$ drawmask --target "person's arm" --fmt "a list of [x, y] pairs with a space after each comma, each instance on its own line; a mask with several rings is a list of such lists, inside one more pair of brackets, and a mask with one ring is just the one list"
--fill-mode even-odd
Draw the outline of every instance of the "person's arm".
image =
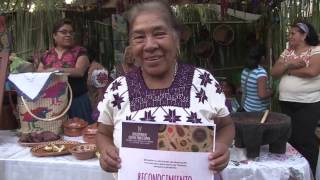
[[209, 169], [216, 173], [224, 169], [228, 164], [230, 156], [229, 148], [231, 145], [235, 135], [235, 129], [234, 124], [230, 116], [228, 114], [228, 116], [217, 118], [215, 120], [217, 130], [216, 131], [216, 140], [215, 151], [209, 155]]
[[320, 54], [312, 55], [309, 61], [309, 66], [307, 67], [302, 68], [298, 69], [292, 69], [288, 71], [288, 74], [291, 75], [300, 77], [305, 78], [310, 78], [318, 76], [320, 73]]
[[264, 99], [268, 98], [272, 96], [272, 92], [268, 87], [267, 82], [268, 78], [265, 76], [260, 77], [258, 79], [258, 84], [257, 82], [258, 88], [258, 96], [260, 99]]
[[38, 72], [44, 72], [45, 70], [44, 66], [42, 62], [40, 62], [37, 69]]
[[67, 73], [70, 75], [68, 76], [75, 77], [83, 77], [85, 75], [86, 71], [88, 68], [90, 64], [90, 62], [87, 56], [85, 55], [81, 55], [83, 56], [79, 56], [77, 60], [76, 64], [74, 68], [59, 68], [59, 70], [65, 73]]
[[121, 160], [119, 156], [119, 151], [116, 147], [113, 142], [113, 133], [114, 129], [113, 126], [100, 123], [99, 122], [98, 129], [98, 130], [96, 138], [97, 143], [97, 147], [101, 155], [99, 161], [100, 161], [100, 165], [105, 171], [110, 172], [117, 172], [120, 167]]
[[45, 68], [43, 64], [43, 63], [40, 62], [38, 68], [37, 67], [37, 72], [50, 72], [57, 71], [60, 69], [56, 68]]
[[297, 69], [304, 67], [305, 67], [305, 62], [302, 60], [294, 60], [292, 59], [286, 62], [283, 57], [280, 57], [276, 63], [274, 65], [271, 70], [271, 75], [275, 78], [279, 78], [283, 75], [287, 73], [288, 70]]
[[281, 57], [280, 57], [273, 66], [271, 70], [271, 74], [274, 78], [278, 78], [282, 76], [287, 71], [288, 67], [283, 58]]

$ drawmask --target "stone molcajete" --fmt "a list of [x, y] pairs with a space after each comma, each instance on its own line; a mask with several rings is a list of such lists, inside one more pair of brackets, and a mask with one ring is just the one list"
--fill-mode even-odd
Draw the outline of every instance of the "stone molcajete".
[[276, 153], [281, 154], [286, 152], [286, 143], [290, 137], [291, 131], [291, 119], [286, 115], [279, 113], [269, 113], [265, 122], [264, 123], [260, 123], [263, 113], [253, 112], [241, 112], [232, 114], [232, 118], [235, 124], [236, 129], [235, 146], [241, 148], [246, 148], [247, 152], [247, 158], [253, 158], [258, 157], [260, 152], [260, 146], [263, 145], [269, 144], [269, 151], [272, 153]]

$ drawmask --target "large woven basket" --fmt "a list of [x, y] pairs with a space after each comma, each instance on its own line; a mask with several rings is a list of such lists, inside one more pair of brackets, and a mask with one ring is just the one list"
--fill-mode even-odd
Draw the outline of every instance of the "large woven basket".
[[[54, 75], [50, 81], [48, 86], [43, 90], [42, 90], [38, 99], [33, 101], [26, 100], [23, 96], [19, 96], [17, 104], [19, 114], [20, 124], [21, 126], [19, 130], [22, 133], [28, 133], [38, 131], [50, 131], [59, 134], [62, 132], [62, 123], [69, 118], [68, 117], [67, 113], [71, 105], [72, 99], [72, 93], [71, 88], [67, 80], [68, 80], [67, 76], [61, 75]], [[68, 89], [70, 93], [70, 98], [68, 102]]]

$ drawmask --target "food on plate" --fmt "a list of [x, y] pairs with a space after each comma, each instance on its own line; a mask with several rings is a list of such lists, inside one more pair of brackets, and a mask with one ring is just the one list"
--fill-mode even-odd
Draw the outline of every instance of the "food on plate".
[[43, 131], [41, 132], [34, 132], [30, 133], [22, 134], [19, 140], [20, 142], [27, 143], [34, 143], [43, 142], [54, 141], [60, 139], [60, 136], [50, 131]]
[[63, 145], [49, 144], [45, 146], [44, 149], [45, 151], [50, 152], [61, 152], [66, 149], [65, 145], [61, 144]]

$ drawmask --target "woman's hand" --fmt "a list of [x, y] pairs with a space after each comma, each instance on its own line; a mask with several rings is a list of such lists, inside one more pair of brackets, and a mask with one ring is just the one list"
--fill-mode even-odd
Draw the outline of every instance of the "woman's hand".
[[210, 154], [208, 160], [209, 158], [209, 169], [213, 171], [215, 173], [217, 173], [221, 171], [226, 167], [227, 167], [229, 161], [230, 155], [230, 153], [227, 145], [222, 143], [217, 143], [216, 141], [215, 150], [215, 151], [211, 153]]
[[294, 59], [291, 60], [286, 62], [286, 65], [288, 70], [293, 69], [297, 69], [301, 68], [306, 67], [306, 62], [302, 60]]
[[102, 168], [103, 169], [108, 172], [117, 172], [118, 170], [121, 166], [121, 160], [119, 156], [119, 149], [114, 146], [107, 146], [109, 147], [102, 151], [101, 150], [100, 164]]

